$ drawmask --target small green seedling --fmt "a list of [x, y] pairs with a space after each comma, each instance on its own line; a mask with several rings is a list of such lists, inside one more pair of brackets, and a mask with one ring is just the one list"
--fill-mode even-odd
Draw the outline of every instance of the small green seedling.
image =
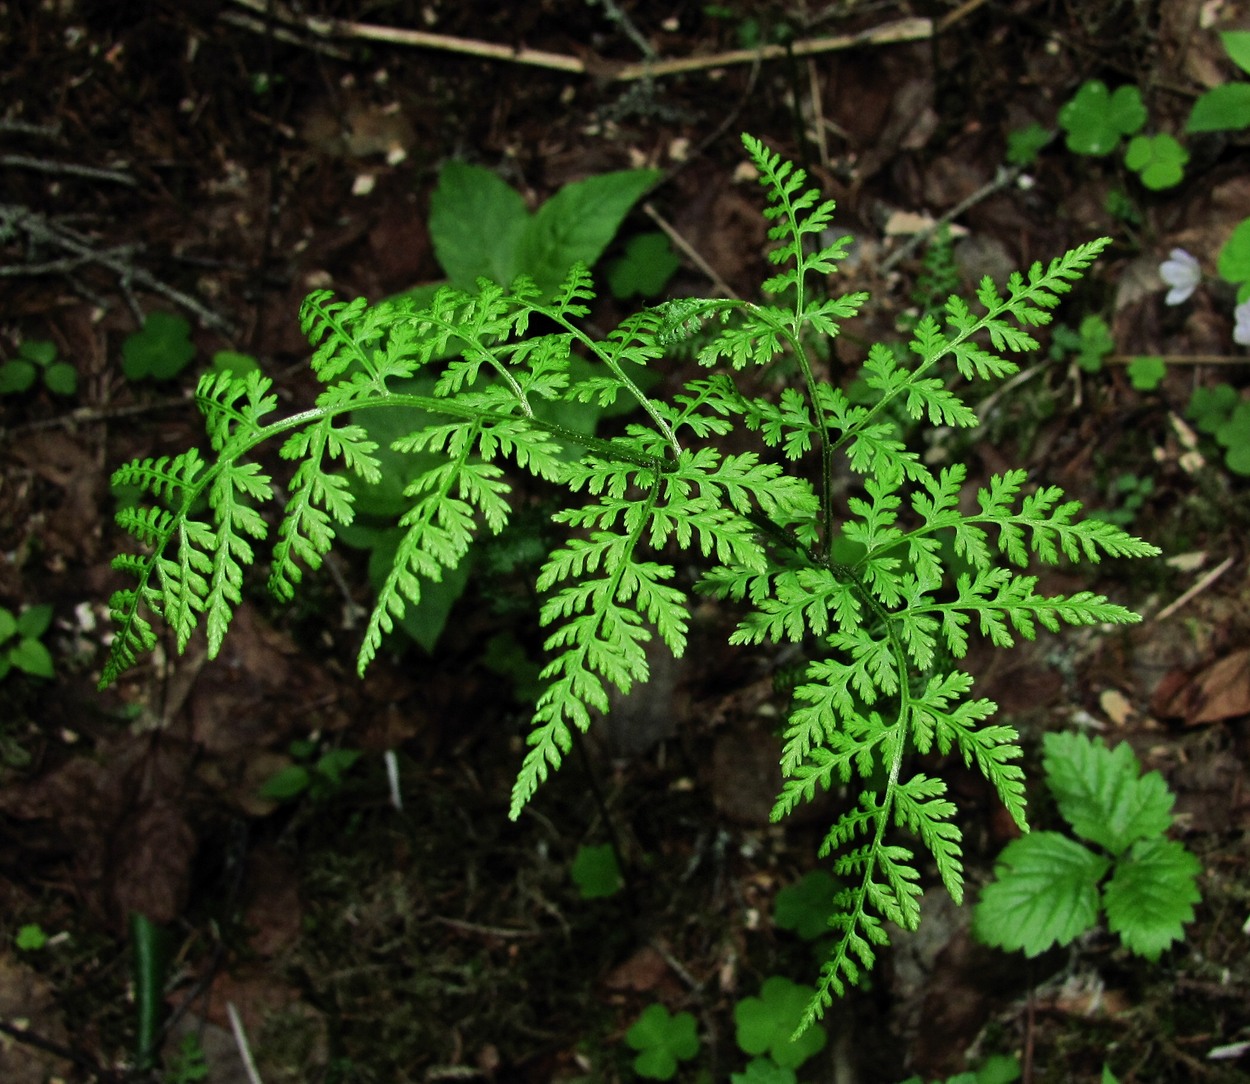
[[777, 927], [792, 931], [804, 940], [813, 941], [830, 932], [830, 918], [833, 912], [833, 900], [842, 886], [830, 873], [823, 869], [814, 869], [797, 882], [778, 891], [774, 905], [774, 922]]
[[72, 395], [77, 389], [77, 374], [72, 365], [58, 359], [58, 352], [55, 344], [47, 340], [26, 340], [19, 345], [15, 357], [0, 365], [0, 395], [17, 394], [30, 390], [41, 376], [47, 390], [59, 395]]
[[676, 1073], [679, 1062], [691, 1059], [698, 1053], [699, 1047], [695, 1017], [687, 1011], [672, 1015], [664, 1005], [656, 1003], [648, 1007], [625, 1035], [626, 1043], [639, 1053], [633, 1063], [635, 1072], [640, 1076], [656, 1080], [670, 1080]]
[[[1205, 92], [1195, 102], [1185, 130], [1190, 133], [1236, 130], [1250, 128], [1250, 82], [1237, 81], [1218, 85]], [[1250, 30], [1224, 31], [1220, 36], [1228, 56], [1242, 71], [1250, 73]]]
[[740, 1048], [749, 1055], [768, 1055], [779, 1067], [796, 1069], [826, 1046], [827, 1034], [820, 1026], [810, 1026], [800, 1034], [796, 1034], [809, 1004], [815, 995], [815, 991], [781, 976], [772, 976], [765, 981], [758, 997], [750, 997], [738, 1002], [734, 1010], [737, 1041]]
[[38, 951], [47, 945], [49, 938], [47, 934], [39, 924], [23, 924], [18, 930], [14, 940], [15, 947], [20, 951], [31, 952]]
[[1138, 173], [1144, 186], [1152, 190], [1160, 190], [1176, 186], [1183, 179], [1185, 167], [1189, 160], [1189, 153], [1172, 135], [1162, 133], [1151, 136], [1143, 135], [1135, 136], [1128, 145], [1125, 156], [1125, 163], [1128, 168]]
[[[960, 1073], [947, 1078], [944, 1084], [1009, 1084], [1020, 1079], [1021, 1071], [1019, 1062], [1015, 1057], [1003, 1055], [991, 1056], [978, 1070]], [[921, 1077], [913, 1075], [902, 1084], [923, 1084]]]
[[289, 752], [295, 762], [276, 773], [261, 786], [260, 797], [279, 802], [291, 801], [305, 794], [314, 801], [322, 800], [342, 787], [343, 775], [360, 759], [361, 751], [335, 748], [323, 753], [312, 762], [317, 750], [314, 742], [301, 740], [290, 743]]
[[1082, 155], [1104, 156], [1116, 149], [1122, 137], [1135, 135], [1146, 122], [1147, 114], [1137, 87], [1129, 85], [1119, 87], [1112, 93], [1101, 80], [1089, 80], [1080, 87], [1077, 93], [1058, 113], [1058, 125], [1065, 131], [1067, 149]]
[[1126, 742], [1109, 749], [1102, 741], [1071, 733], [1054, 733], [1045, 737], [1043, 763], [1046, 781], [1061, 814], [1075, 835], [1093, 845], [1093, 849], [1058, 831], [1034, 831], [1008, 844], [997, 861], [994, 880], [986, 886], [974, 911], [974, 932], [984, 943], [1036, 957], [1054, 945], [1067, 945], [1094, 927], [1100, 911], [1105, 911], [1109, 929], [1119, 935], [1125, 949], [1152, 961], [1183, 935], [1183, 925], [1193, 919], [1193, 905], [1201, 898], [1196, 884], [1200, 863], [1181, 843], [1167, 839], [1174, 796], [1158, 771], [1142, 775], [1137, 758]]
[[163, 1084], [196, 1084], [207, 1079], [209, 1070], [201, 1042], [194, 1032], [188, 1032], [183, 1036], [180, 1046], [171, 1059], [163, 1078]]
[[1042, 151], [1054, 137], [1055, 132], [1035, 122], [1024, 128], [1015, 130], [1008, 134], [1008, 142], [1005, 160], [1011, 165], [1027, 168], [1033, 165]]
[[1098, 514], [1107, 521], [1122, 527], [1126, 527], [1133, 523], [1144, 504], [1154, 492], [1154, 479], [1148, 476], [1144, 477], [1129, 473], [1117, 476], [1111, 488], [1116, 505], [1113, 509], [1100, 510]]
[[1089, 315], [1084, 318], [1076, 331], [1062, 325], [1055, 328], [1052, 340], [1051, 357], [1056, 360], [1061, 360], [1070, 354], [1074, 355], [1078, 366], [1087, 373], [1096, 373], [1102, 370], [1104, 357], [1114, 351], [1114, 343], [1109, 326], [1103, 318], [1097, 315]]
[[1186, 414], [1199, 430], [1213, 437], [1224, 450], [1225, 465], [1230, 472], [1242, 476], [1250, 476], [1250, 401], [1241, 399], [1236, 390], [1225, 382], [1211, 387], [1199, 387], [1193, 392]]
[[579, 847], [570, 870], [572, 878], [577, 885], [583, 900], [611, 897], [623, 887], [623, 878], [613, 848], [608, 844]]
[[176, 376], [188, 365], [195, 353], [195, 348], [190, 339], [190, 326], [185, 319], [177, 315], [158, 311], [147, 315], [142, 330], [129, 334], [122, 346], [123, 371], [127, 378], [134, 381], [146, 379], [167, 380]]
[[796, 1084], [797, 1078], [792, 1068], [779, 1066], [769, 1058], [754, 1058], [748, 1064], [745, 1073], [734, 1073], [730, 1075], [731, 1084]]
[[1167, 368], [1165, 361], [1159, 356], [1140, 356], [1133, 359], [1127, 367], [1127, 374], [1133, 387], [1137, 390], [1146, 392], [1156, 390], [1166, 376]]
[[51, 622], [53, 611], [51, 605], [40, 605], [26, 608], [16, 615], [6, 608], [0, 606], [0, 679], [5, 678], [14, 667], [34, 677], [51, 678], [55, 672], [50, 652], [40, 639], [47, 630]]

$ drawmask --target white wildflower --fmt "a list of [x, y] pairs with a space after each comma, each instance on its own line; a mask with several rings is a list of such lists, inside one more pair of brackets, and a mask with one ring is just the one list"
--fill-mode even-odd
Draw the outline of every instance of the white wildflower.
[[1170, 288], [1165, 298], [1165, 303], [1171, 306], [1180, 304], [1189, 298], [1201, 281], [1202, 275], [1198, 260], [1183, 249], [1173, 248], [1167, 259], [1159, 266], [1159, 275]]
[[1250, 298], [1235, 307], [1234, 312], [1235, 324], [1233, 334], [1234, 342], [1244, 346], [1250, 346]]

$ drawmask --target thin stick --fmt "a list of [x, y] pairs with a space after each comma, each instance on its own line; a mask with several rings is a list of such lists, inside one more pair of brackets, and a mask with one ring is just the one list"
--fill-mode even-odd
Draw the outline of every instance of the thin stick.
[[70, 163], [65, 163], [19, 154], [7, 154], [0, 156], [0, 166], [23, 168], [45, 173], [84, 177], [89, 179], [110, 181], [132, 187], [136, 186], [138, 182], [133, 176], [123, 171]]
[[[599, 77], [617, 81], [629, 81], [680, 74], [792, 56], [807, 56], [856, 48], [929, 39], [934, 33], [934, 22], [927, 18], [904, 18], [858, 33], [809, 39], [788, 45], [769, 44], [757, 49], [737, 49], [709, 55], [665, 60], [650, 60], [629, 64], [564, 54], [442, 34], [322, 17], [302, 17], [272, 4], [274, 15], [319, 37], [339, 37], [426, 48]], [[263, 14], [271, 9], [267, 0], [232, 0], [235, 4]], [[951, 15], [961, 16], [962, 9]], [[943, 26], [953, 21], [949, 16]]]
[[1156, 622], [1164, 620], [1171, 616], [1195, 597], [1207, 589], [1232, 566], [1234, 559], [1231, 555], [1202, 577], [1186, 591], [1152, 618]]
[[650, 202], [643, 204], [643, 210], [660, 228], [666, 235], [672, 244], [677, 248], [709, 279], [716, 291], [729, 298], [740, 299], [736, 293], [674, 227], [663, 218]]
[[240, 1017], [233, 1003], [228, 1001], [226, 1006], [232, 1030], [246, 1074], [250, 1084], [263, 1084], [256, 1067]]
[[944, 225], [948, 225], [965, 212], [982, 201], [1015, 181], [1022, 171], [1020, 167], [999, 168], [994, 179], [988, 182], [950, 209], [934, 222], [932, 226], [913, 235], [908, 242], [892, 253], [883, 261], [879, 269], [881, 274], [887, 273], [894, 267], [937, 233]]
[[0, 204], [0, 226], [22, 229], [33, 241], [48, 243], [81, 257], [86, 261], [101, 265], [116, 274], [124, 291], [128, 292], [131, 282], [156, 293], [192, 312], [206, 326], [229, 332], [231, 327], [228, 321], [207, 308], [194, 298], [158, 279], [150, 273], [127, 260], [93, 248], [82, 235], [57, 225], [44, 217], [20, 205]]
[[1183, 354], [1145, 355], [1112, 354], [1103, 358], [1104, 363], [1128, 365], [1144, 356], [1157, 358], [1169, 365], [1244, 365], [1250, 363], [1250, 356], [1242, 355], [1208, 355], [1204, 354], [1192, 355]]

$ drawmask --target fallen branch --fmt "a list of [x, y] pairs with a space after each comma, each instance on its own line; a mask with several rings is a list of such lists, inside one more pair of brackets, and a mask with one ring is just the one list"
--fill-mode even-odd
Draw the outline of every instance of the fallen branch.
[[[53, 246], [70, 253], [83, 263], [95, 263], [115, 273], [124, 289], [135, 283], [192, 312], [205, 326], [228, 332], [232, 331], [229, 322], [189, 295], [158, 279], [145, 269], [138, 267], [125, 255], [118, 255], [115, 249], [102, 251], [94, 248], [86, 237], [52, 222], [45, 217], [23, 206], [10, 204], [0, 204], [0, 236], [15, 230], [25, 233], [32, 242]], [[53, 262], [31, 266], [44, 273], [61, 269]], [[14, 265], [4, 268], [4, 274], [10, 277], [15, 273]]]
[[[273, 17], [319, 37], [365, 40], [469, 55], [578, 74], [586, 74], [612, 81], [631, 81], [688, 73], [793, 56], [809, 56], [867, 46], [877, 46], [930, 39], [936, 33], [933, 19], [917, 17], [899, 19], [861, 32], [800, 40], [788, 45], [768, 44], [755, 49], [737, 49], [701, 56], [626, 63], [507, 45], [464, 37], [322, 17], [300, 16], [268, 0], [232, 0], [235, 4], [259, 13], [272, 13]], [[970, 11], [985, 1], [974, 0], [964, 7]], [[949, 16], [941, 22], [941, 30], [954, 22]], [[951, 14], [962, 16], [964, 9]]]

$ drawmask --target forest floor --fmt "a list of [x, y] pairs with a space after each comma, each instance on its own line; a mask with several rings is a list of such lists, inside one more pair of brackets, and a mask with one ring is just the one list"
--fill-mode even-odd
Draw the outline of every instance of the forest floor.
[[[604, 264], [662, 219], [687, 248], [665, 294], [757, 293], [766, 268], [762, 192], [742, 171], [744, 130], [806, 168], [858, 244], [833, 289], [871, 291], [872, 303], [838, 344], [848, 362], [913, 308], [928, 226], [951, 211], [957, 272], [972, 284], [1104, 235], [1114, 241], [1057, 316], [1070, 329], [1101, 315], [1115, 345], [1090, 372], [1050, 336], [965, 450], [971, 483], [1020, 465], [1161, 546], [1165, 557], [1064, 573], [1067, 591], [1092, 585], [1145, 617], [1129, 630], [1071, 633], [971, 660], [979, 688], [1022, 733], [1032, 780], [1043, 733], [1076, 727], [1131, 746], [1176, 792], [1176, 836], [1200, 858], [1202, 900], [1182, 942], [1152, 963], [1126, 953], [1105, 929], [1031, 962], [975, 944], [968, 912], [929, 890], [919, 933], [899, 936], [875, 975], [826, 1017], [827, 1044], [797, 1079], [848, 1084], [941, 1079], [1001, 1054], [1018, 1058], [1027, 1081], [1167, 1081], [1250, 1080], [1250, 612], [1247, 486], [1186, 414], [1196, 387], [1249, 388], [1246, 351], [1233, 343], [1233, 290], [1214, 276], [1220, 246], [1250, 213], [1250, 160], [1244, 135], [1189, 137], [1185, 180], [1153, 192], [1114, 154], [1076, 155], [1057, 136], [1023, 167], [1009, 170], [1008, 135], [1035, 124], [1054, 132], [1058, 111], [1089, 78], [1140, 87], [1152, 132], [1180, 133], [1197, 94], [1236, 75], [1217, 34], [1250, 18], [1234, 0], [1043, 0], [713, 3], [556, 0], [514, 5], [428, 0], [115, 4], [93, 0], [0, 3], [2, 362], [43, 341], [78, 373], [70, 396], [39, 387], [0, 396], [0, 606], [51, 605], [52, 680], [13, 670], [0, 682], [0, 1072], [4, 1084], [197, 1079], [178, 1059], [186, 1041], [203, 1049], [212, 1083], [247, 1081], [240, 1033], [264, 1082], [635, 1080], [626, 1032], [650, 1003], [695, 1014], [701, 1049], [675, 1079], [725, 1081], [748, 1064], [734, 1038], [734, 1007], [772, 975], [810, 984], [819, 964], [808, 945], [775, 922], [776, 895], [816, 866], [821, 822], [773, 827], [766, 816], [777, 787], [778, 658], [726, 645], [732, 613], [700, 610], [691, 651], [622, 707], [622, 727], [594, 731], [515, 824], [506, 809], [528, 718], [521, 668], [501, 677], [500, 643], [538, 654], [535, 615], [496, 604], [517, 585], [474, 576], [432, 652], [398, 641], [356, 678], [357, 609], [369, 599], [365, 553], [345, 549], [284, 608], [253, 583], [218, 659], [164, 650], [100, 693], [119, 532], [109, 474], [129, 458], [175, 454], [203, 440], [193, 383], [219, 350], [257, 358], [292, 412], [315, 395], [296, 313], [312, 288], [375, 299], [442, 278], [426, 224], [441, 164], [457, 158], [495, 170], [535, 208], [570, 180], [645, 165], [664, 175], [625, 222]], [[168, 380], [127, 377], [124, 347], [156, 311], [189, 320], [193, 360]], [[158, 1069], [135, 1068], [141, 997], [131, 914], [144, 914], [164, 938]], [[957, 797], [974, 890], [1011, 834], [990, 797], [970, 779]], [[359, 750], [351, 768], [286, 802], [263, 797], [261, 787], [309, 751]], [[361, 32], [359, 23], [559, 54], [569, 71]], [[626, 890], [584, 900], [569, 870], [580, 848], [611, 842], [626, 862]], [[1158, 265], [1178, 246], [1198, 258], [1208, 278], [1183, 304], [1167, 305]], [[629, 79], [647, 48], [657, 59], [704, 58], [689, 70]], [[1157, 387], [1138, 388], [1128, 364], [1142, 354], [1167, 360]], [[301, 13], [310, 9], [358, 24], [316, 34]], [[591, 318], [608, 328], [629, 310], [608, 297]], [[403, 810], [390, 800], [385, 752], [395, 752]], [[758, 43], [794, 43], [754, 58]]]

